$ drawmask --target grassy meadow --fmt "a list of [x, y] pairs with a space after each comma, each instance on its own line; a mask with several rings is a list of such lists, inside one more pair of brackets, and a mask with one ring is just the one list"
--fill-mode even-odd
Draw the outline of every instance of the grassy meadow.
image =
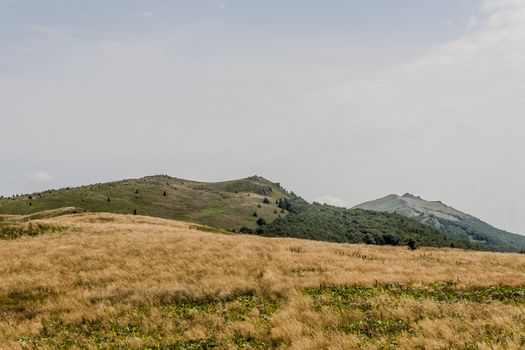
[[0, 349], [373, 349], [472, 349], [521, 348], [525, 346], [525, 255], [467, 251], [444, 248], [422, 248], [411, 252], [405, 247], [354, 245], [231, 234], [192, 224], [142, 216], [86, 213], [32, 221], [33, 231], [40, 226], [43, 231], [33, 235], [25, 234], [0, 241]]

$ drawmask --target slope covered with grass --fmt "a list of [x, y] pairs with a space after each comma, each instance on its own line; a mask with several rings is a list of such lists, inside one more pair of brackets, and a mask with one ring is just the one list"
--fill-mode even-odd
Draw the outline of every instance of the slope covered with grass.
[[[310, 204], [294, 194], [285, 190], [277, 183], [273, 183], [261, 177], [255, 176], [238, 180], [212, 183], [198, 182], [163, 176], [153, 176], [144, 178], [49, 191], [12, 198], [5, 198], [0, 201], [0, 214], [13, 214], [24, 215], [25, 219], [38, 218], [53, 213], [63, 207], [69, 207], [73, 211], [107, 212], [125, 214], [133, 213], [164, 218], [182, 220], [243, 233], [256, 233], [269, 236], [280, 236], [340, 242], [399, 245], [405, 244], [410, 240], [414, 240], [417, 245], [436, 246], [476, 247], [476, 245], [459, 238], [450, 238], [427, 226], [399, 215], [362, 210], [350, 210], [326, 205]], [[65, 208], [60, 210], [66, 212]]]
[[193, 229], [191, 224], [148, 217], [110, 214], [77, 214], [32, 222], [33, 224], [65, 229], [1, 242], [0, 275], [0, 349], [47, 349], [70, 348], [95, 349], [333, 349], [517, 349], [525, 346], [525, 255], [466, 251], [446, 248], [423, 248], [413, 251], [403, 247], [339, 244], [284, 238], [270, 238], [247, 235], [221, 234]]
[[443, 247], [479, 248], [478, 246], [467, 241], [448, 237], [433, 228], [397, 214], [384, 213], [359, 209], [348, 209], [315, 203], [310, 204], [297, 197], [281, 201], [281, 207], [286, 208], [290, 214], [261, 227], [256, 232], [263, 235], [280, 237], [284, 236], [288, 237], [350, 243], [362, 243], [382, 245], [406, 245], [411, 238], [417, 245]]
[[255, 228], [257, 218], [252, 215], [256, 212], [270, 222], [280, 215], [285, 215], [275, 204], [277, 199], [289, 197], [289, 193], [277, 184], [256, 176], [238, 180], [212, 183], [191, 181], [165, 176], [151, 176], [139, 179], [132, 179], [100, 184], [46, 191], [22, 196], [0, 199], [0, 214], [14, 214], [25, 215], [65, 207], [74, 207], [92, 212], [107, 212], [125, 214], [134, 213], [164, 218], [181, 220], [228, 229], [237, 229], [243, 226]]

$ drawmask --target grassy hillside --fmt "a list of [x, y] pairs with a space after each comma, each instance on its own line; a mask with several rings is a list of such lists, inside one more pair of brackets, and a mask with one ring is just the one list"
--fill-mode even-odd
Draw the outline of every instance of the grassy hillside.
[[372, 201], [361, 204], [355, 207], [363, 209], [389, 213], [396, 213], [430, 226], [450, 237], [471, 242], [490, 250], [501, 251], [525, 251], [525, 236], [510, 233], [496, 228], [474, 217], [444, 204], [438, 201], [428, 201], [410, 194], [406, 194], [402, 196], [392, 195]]
[[400, 215], [356, 209], [351, 210], [318, 203], [309, 204], [300, 198], [295, 197], [281, 206], [291, 212], [289, 215], [278, 219], [269, 224], [259, 228], [258, 233], [269, 236], [280, 236], [349, 243], [362, 243], [384, 245], [404, 245], [411, 239], [415, 240], [418, 245], [425, 246], [448, 247], [479, 248], [478, 246], [467, 241], [448, 237], [434, 229], [411, 219], [406, 218]]
[[441, 232], [451, 237], [455, 237], [461, 239], [468, 239], [469, 241], [476, 242], [481, 245], [486, 247], [491, 250], [500, 251], [525, 251], [525, 236], [515, 234], [502, 230], [496, 228], [470, 215], [467, 215], [458, 221], [441, 219], [437, 217], [431, 217], [422, 222], [436, 228]]
[[415, 251], [402, 247], [340, 244], [283, 238], [269, 238], [246, 235], [219, 234], [192, 229], [190, 224], [141, 216], [106, 214], [78, 214], [32, 222], [43, 227], [60, 227], [33, 237], [28, 236], [1, 242], [0, 287], [0, 348], [7, 349], [281, 349], [517, 349], [525, 346], [525, 255], [466, 251], [455, 249], [422, 248]]
[[324, 205], [310, 204], [294, 194], [285, 190], [278, 184], [257, 176], [238, 180], [212, 183], [197, 182], [164, 176], [152, 176], [139, 179], [135, 179], [71, 188], [67, 188], [11, 198], [0, 199], [0, 215], [12, 214], [23, 215], [27, 219], [33, 219], [53, 214], [57, 211], [70, 212], [107, 212], [125, 214], [133, 213], [164, 218], [182, 220], [238, 232], [263, 234], [269, 236], [282, 236], [339, 242], [402, 245], [413, 239], [417, 245], [436, 246], [477, 247], [465, 240], [449, 238], [425, 225], [398, 215], [361, 210], [350, 210]]
[[275, 204], [277, 199], [290, 197], [280, 185], [256, 176], [239, 180], [213, 183], [196, 182], [165, 176], [152, 176], [143, 178], [48, 191], [29, 195], [0, 199], [0, 214], [14, 214], [25, 215], [65, 207], [74, 207], [93, 212], [108, 212], [126, 214], [134, 213], [170, 219], [183, 220], [226, 229], [237, 229], [243, 226], [254, 228], [257, 217], [253, 216], [254, 212], [271, 222], [280, 215], [286, 215]]

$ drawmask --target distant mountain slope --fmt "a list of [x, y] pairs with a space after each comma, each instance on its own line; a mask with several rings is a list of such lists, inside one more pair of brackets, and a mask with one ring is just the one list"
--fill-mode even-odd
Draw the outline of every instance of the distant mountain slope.
[[433, 229], [416, 221], [399, 215], [362, 210], [352, 210], [317, 204], [311, 204], [280, 186], [261, 177], [255, 176], [238, 180], [210, 183], [192, 181], [162, 175], [70, 188], [66, 188], [27, 195], [0, 199], [0, 216], [11, 214], [23, 215], [27, 218], [37, 217], [51, 213], [55, 210], [68, 207], [74, 211], [107, 212], [125, 214], [136, 214], [186, 221], [224, 229], [270, 236], [281, 236], [340, 242], [400, 245], [412, 238], [421, 246], [450, 246], [471, 248], [476, 246], [460, 238], [452, 239]]
[[310, 204], [298, 197], [296, 197], [280, 205], [289, 211], [288, 215], [260, 228], [256, 233], [267, 236], [280, 236], [347, 243], [363, 243], [381, 245], [402, 245], [407, 244], [408, 240], [413, 239], [421, 246], [450, 247], [458, 247], [470, 249], [480, 249], [477, 245], [461, 238], [451, 238], [429, 226], [397, 214], [358, 209], [351, 209], [341, 208], [329, 205], [316, 203]]
[[185, 180], [162, 175], [78, 187], [53, 190], [17, 197], [0, 199], [0, 214], [17, 214], [26, 215], [42, 211], [66, 207], [75, 207], [94, 212], [108, 212], [126, 214], [134, 213], [170, 219], [183, 220], [228, 229], [237, 229], [243, 226], [255, 228], [257, 217], [252, 216], [255, 212], [269, 222], [286, 213], [276, 206], [276, 199], [289, 198], [290, 194], [279, 185], [257, 176], [231, 181], [208, 183]]
[[444, 204], [438, 201], [427, 201], [421, 198], [407, 193], [403, 196], [391, 195], [372, 201], [361, 204], [355, 207], [356, 208], [391, 213], [396, 213], [416, 220], [421, 223], [431, 226], [450, 237], [468, 240], [482, 245], [491, 250], [504, 251], [520, 251], [525, 250], [525, 236], [510, 233], [496, 228], [474, 217]]

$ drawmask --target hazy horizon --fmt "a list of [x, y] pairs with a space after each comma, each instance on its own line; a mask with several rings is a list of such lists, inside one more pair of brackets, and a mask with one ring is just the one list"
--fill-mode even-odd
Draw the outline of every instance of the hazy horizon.
[[438, 200], [507, 231], [525, 234], [525, 164], [522, 160], [525, 99], [525, 3], [518, 0], [411, 1], [278, 1], [250, 2], [235, 0], [91, 2], [0, 0], [0, 115], [3, 134], [1, 151], [0, 194], [7, 195], [159, 174], [201, 181], [219, 181], [258, 175], [279, 183], [307, 199], [348, 207], [391, 194], [413, 193], [427, 200]]

